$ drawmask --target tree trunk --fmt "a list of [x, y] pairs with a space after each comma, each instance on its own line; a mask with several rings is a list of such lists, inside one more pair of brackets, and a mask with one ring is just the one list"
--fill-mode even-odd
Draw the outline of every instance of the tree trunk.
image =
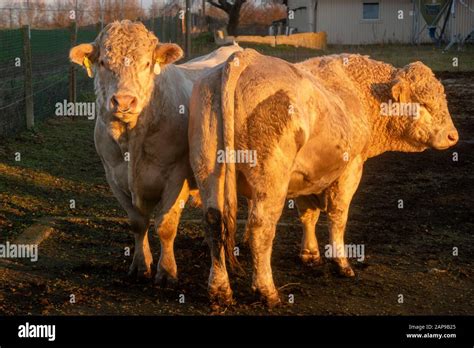
[[227, 29], [228, 35], [230, 35], [234, 36], [238, 34], [237, 30], [238, 28], [240, 16], [240, 12], [243, 2], [236, 0], [235, 4], [232, 7], [229, 13], [228, 12], [229, 18]]
[[211, 5], [224, 11], [229, 16], [229, 20], [227, 26], [227, 31], [228, 35], [237, 35], [237, 30], [239, 23], [241, 7], [248, 0], [235, 0], [233, 4], [227, 0], [219, 0], [216, 2], [212, 0], [207, 0]]

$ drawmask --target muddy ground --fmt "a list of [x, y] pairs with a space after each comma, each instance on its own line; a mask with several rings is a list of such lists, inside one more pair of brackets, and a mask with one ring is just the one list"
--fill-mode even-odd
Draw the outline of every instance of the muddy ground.
[[[240, 242], [240, 260], [246, 271], [244, 276], [231, 275], [231, 281], [237, 303], [223, 314], [238, 315], [343, 315], [474, 314], [474, 217], [474, 73], [440, 73], [446, 88], [451, 112], [462, 139], [455, 148], [443, 152], [429, 151], [418, 154], [389, 153], [368, 161], [360, 187], [353, 201], [346, 236], [346, 243], [365, 244], [365, 258], [363, 262], [351, 261], [357, 277], [348, 279], [338, 277], [329, 262], [314, 268], [301, 265], [298, 256], [301, 233], [294, 209], [286, 209], [278, 226], [273, 255], [273, 275], [285, 304], [269, 311], [255, 298], [250, 289], [251, 278], [249, 248]], [[54, 232], [40, 247], [39, 261], [35, 263], [24, 260], [0, 260], [0, 314], [11, 315], [35, 314], [56, 315], [162, 315], [209, 314], [206, 286], [210, 260], [207, 246], [203, 242], [203, 226], [194, 219], [200, 219], [200, 211], [186, 208], [175, 245], [180, 281], [176, 288], [159, 288], [150, 282], [136, 283], [127, 279], [126, 274], [132, 258], [124, 255], [124, 248], [133, 246], [133, 239], [123, 218], [125, 214], [115, 201], [107, 186], [101, 165], [93, 146], [91, 122], [53, 119], [45, 123], [34, 133], [24, 133], [15, 139], [3, 140], [0, 151], [0, 244], [13, 239], [41, 217], [54, 218]], [[326, 219], [323, 215], [317, 226], [321, 252], [328, 241]], [[159, 247], [157, 237], [150, 231], [155, 260], [158, 260]], [[22, 152], [22, 162], [14, 162], [14, 152]], [[76, 208], [70, 210], [69, 201], [76, 198]], [[400, 198], [405, 202], [403, 210], [396, 207]], [[241, 207], [239, 217], [245, 217], [245, 207]], [[180, 294], [185, 294], [185, 303], [179, 303]], [[458, 161], [453, 161], [453, 152], [458, 152]], [[460, 254], [453, 256], [453, 248], [458, 248]], [[70, 294], [75, 296], [75, 304], [70, 303]], [[399, 295], [403, 295], [404, 302], [399, 304]], [[287, 302], [291, 294], [295, 303]]]

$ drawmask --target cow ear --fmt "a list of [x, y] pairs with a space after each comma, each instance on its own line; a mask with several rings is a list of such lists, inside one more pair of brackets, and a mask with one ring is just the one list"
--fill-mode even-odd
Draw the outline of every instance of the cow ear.
[[178, 45], [174, 44], [159, 44], [155, 49], [154, 56], [155, 64], [154, 68], [155, 74], [159, 74], [162, 66], [173, 63], [183, 57], [183, 51]]
[[98, 55], [98, 51], [95, 45], [91, 44], [81, 44], [74, 47], [70, 50], [69, 56], [71, 61], [76, 64], [83, 66], [86, 70], [89, 77], [93, 78], [92, 68], [92, 64], [94, 64], [97, 59]]
[[394, 82], [391, 88], [392, 100], [396, 102], [404, 103], [408, 103], [410, 100], [410, 88], [408, 83], [402, 79], [398, 77]]

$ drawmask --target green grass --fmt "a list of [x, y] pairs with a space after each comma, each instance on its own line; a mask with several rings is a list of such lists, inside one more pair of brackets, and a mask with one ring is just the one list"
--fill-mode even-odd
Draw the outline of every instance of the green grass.
[[[6, 139], [0, 143], [0, 240], [12, 238], [39, 217], [59, 215], [63, 216], [86, 215], [91, 216], [96, 215], [123, 216], [124, 212], [113, 197], [105, 180], [105, 175], [99, 158], [95, 151], [93, 140], [94, 121], [79, 119], [52, 118], [35, 127], [35, 131], [26, 131], [14, 138]], [[69, 206], [70, 199], [76, 200], [76, 208], [71, 210]], [[21, 161], [15, 161], [15, 153], [21, 153]]]

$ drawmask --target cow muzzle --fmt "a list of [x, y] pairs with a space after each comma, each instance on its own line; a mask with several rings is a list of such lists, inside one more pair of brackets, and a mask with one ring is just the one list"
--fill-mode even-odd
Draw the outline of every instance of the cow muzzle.
[[432, 138], [431, 143], [431, 147], [438, 150], [444, 150], [449, 148], [453, 146], [457, 143], [459, 139], [459, 135], [457, 130], [453, 127], [454, 128], [450, 128], [447, 130], [442, 130], [439, 132]]
[[114, 94], [111, 99], [110, 104], [111, 102], [111, 108], [116, 114], [120, 114], [135, 113], [137, 107], [138, 101], [136, 97], [132, 95], [126, 94]]

